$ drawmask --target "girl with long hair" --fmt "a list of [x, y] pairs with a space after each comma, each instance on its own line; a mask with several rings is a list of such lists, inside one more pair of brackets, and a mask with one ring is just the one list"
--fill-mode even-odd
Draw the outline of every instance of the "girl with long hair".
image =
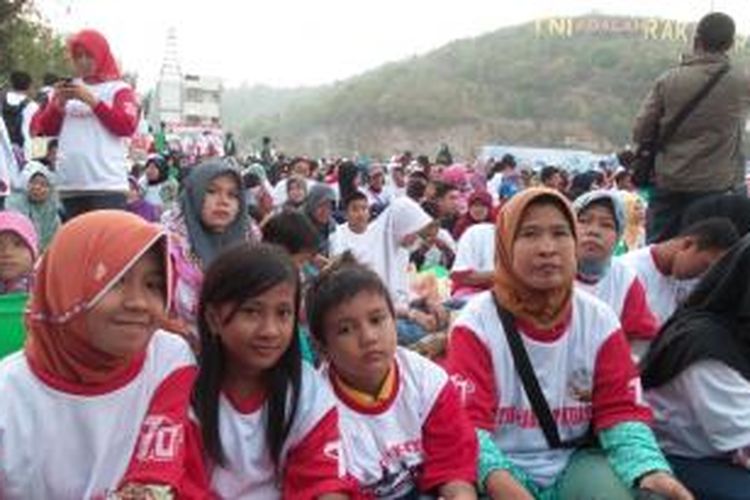
[[198, 320], [201, 344], [200, 368], [193, 394], [193, 407], [200, 424], [202, 440], [208, 457], [212, 489], [221, 498], [243, 499], [256, 498], [336, 499], [345, 498], [350, 486], [340, 475], [337, 451], [339, 445], [338, 416], [333, 397], [311, 365], [302, 362], [299, 345], [295, 340], [300, 302], [299, 272], [290, 257], [279, 247], [263, 244], [252, 247], [242, 244], [222, 254], [208, 269], [202, 288]]

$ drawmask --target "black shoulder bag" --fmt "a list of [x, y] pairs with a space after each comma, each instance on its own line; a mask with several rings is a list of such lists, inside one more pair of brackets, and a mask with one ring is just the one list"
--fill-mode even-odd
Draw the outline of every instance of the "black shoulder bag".
[[651, 140], [636, 147], [635, 156], [630, 165], [633, 183], [638, 187], [647, 187], [653, 184], [655, 173], [655, 161], [657, 155], [672, 138], [679, 127], [698, 105], [710, 92], [719, 81], [730, 69], [730, 64], [724, 64], [706, 83], [692, 99], [688, 101], [672, 121], [665, 126], [662, 135], [657, 127]]
[[515, 319], [510, 312], [503, 308], [493, 294], [493, 299], [496, 310], [506, 335], [512, 354], [516, 371], [520, 377], [526, 394], [548, 444], [552, 449], [567, 448], [580, 448], [588, 445], [592, 447], [595, 443], [592, 429], [582, 436], [571, 440], [561, 441], [558, 428], [545, 396], [542, 391], [515, 323]]

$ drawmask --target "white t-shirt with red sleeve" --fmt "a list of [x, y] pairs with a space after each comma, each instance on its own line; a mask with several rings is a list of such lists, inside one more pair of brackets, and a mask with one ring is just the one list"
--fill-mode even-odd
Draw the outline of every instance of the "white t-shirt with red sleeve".
[[461, 284], [461, 278], [472, 272], [486, 272], [494, 270], [495, 260], [495, 244], [496, 232], [495, 225], [491, 223], [479, 223], [468, 227], [457, 243], [456, 253], [451, 272], [451, 277], [453, 281], [453, 295], [460, 297], [467, 297], [481, 291], [479, 288]]
[[186, 441], [190, 390], [196, 373], [193, 355], [184, 340], [169, 332], [156, 332], [151, 340], [142, 363], [111, 387], [99, 388], [95, 391], [55, 379], [32, 368], [23, 352], [16, 353], [0, 362], [0, 499], [55, 500], [105, 499], [121, 485], [130, 482], [172, 484], [180, 498], [199, 498], [204, 491], [183, 489], [182, 484], [196, 478], [186, 477], [187, 454], [194, 453]]
[[669, 382], [658, 388], [647, 390], [646, 396], [654, 411], [654, 431], [665, 453], [691, 458], [712, 458], [725, 457], [737, 449], [750, 447], [750, 382], [737, 371], [720, 361], [706, 359], [694, 363]]
[[629, 340], [652, 340], [658, 332], [659, 322], [649, 306], [644, 287], [636, 272], [627, 263], [614, 259], [603, 277], [596, 283], [587, 282], [579, 278], [576, 282], [576, 286], [590, 293], [610, 306], [619, 318], [621, 323], [623, 332]]
[[339, 460], [340, 440], [338, 426], [338, 415], [333, 395], [318, 373], [311, 367], [303, 363], [301, 388], [296, 416], [281, 453], [281, 468], [283, 479], [279, 486], [276, 481], [275, 471], [265, 434], [267, 411], [264, 395], [244, 401], [233, 401], [225, 394], [220, 395], [219, 410], [219, 430], [226, 461], [225, 467], [215, 466], [212, 471], [211, 487], [219, 499], [279, 499], [312, 500], [324, 493], [350, 491], [351, 483], [345, 480], [345, 471]]
[[650, 309], [656, 316], [660, 324], [664, 324], [689, 294], [698, 280], [687, 280], [681, 281], [662, 273], [657, 266], [653, 254], [653, 246], [648, 246], [625, 254], [614, 259], [630, 266], [635, 270], [646, 291], [646, 295]]
[[359, 485], [359, 494], [365, 498], [396, 499], [416, 490], [430, 492], [449, 481], [476, 482], [477, 444], [474, 430], [460, 405], [458, 395], [447, 374], [441, 367], [418, 354], [399, 347], [395, 357], [396, 385], [390, 398], [373, 407], [364, 407], [338, 388], [327, 366], [322, 371], [338, 398], [343, 454], [347, 472]]
[[495, 254], [495, 242], [496, 232], [494, 224], [488, 223], [480, 223], [467, 228], [457, 243], [457, 247], [455, 259], [451, 271], [455, 273], [459, 272], [472, 271], [485, 272], [494, 270]]
[[[538, 331], [518, 320], [517, 326], [543, 392], [557, 423], [561, 440], [566, 441], [583, 436], [591, 425], [596, 432], [626, 421], [649, 421], [651, 414], [642, 399], [640, 380], [618, 320], [611, 308], [586, 292], [576, 289], [573, 294], [570, 315], [550, 331]], [[550, 449], [524, 390], [490, 292], [483, 292], [472, 299], [461, 312], [451, 334], [447, 363], [453, 382], [460, 390], [465, 407], [474, 425], [491, 433], [497, 446], [517, 465], [527, 472], [534, 481], [543, 486], [552, 484], [565, 467], [573, 449]]]

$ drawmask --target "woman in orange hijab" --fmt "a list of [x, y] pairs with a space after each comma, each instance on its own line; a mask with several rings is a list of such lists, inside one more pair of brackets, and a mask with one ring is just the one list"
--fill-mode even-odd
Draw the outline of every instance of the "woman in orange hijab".
[[32, 122], [33, 134], [59, 137], [58, 189], [67, 220], [91, 210], [110, 208], [124, 209], [129, 188], [126, 165], [127, 146], [123, 140], [135, 134], [139, 117], [138, 103], [133, 89], [122, 79], [107, 41], [102, 34], [93, 30], [84, 30], [69, 38], [68, 50], [74, 70], [74, 77], [58, 82], [47, 105], [36, 114]]
[[182, 338], [158, 329], [169, 301], [170, 265], [167, 257], [165, 232], [134, 215], [119, 211], [98, 211], [79, 217], [60, 228], [40, 263], [26, 320], [28, 339], [24, 350], [0, 362], [0, 499], [54, 498], [59, 499], [104, 498], [115, 492], [143, 499], [146, 492], [176, 495], [183, 499], [201, 495], [202, 469], [199, 450], [195, 448], [187, 415], [189, 396], [196, 369], [190, 349]]
[[[693, 498], [673, 477], [648, 425], [652, 414], [641, 398], [640, 381], [615, 313], [591, 295], [573, 289], [576, 272], [576, 219], [568, 201], [556, 191], [545, 188], [531, 188], [513, 197], [500, 211], [496, 226], [496, 273], [494, 289], [475, 296], [462, 310], [451, 334], [447, 364], [463, 394], [465, 407], [478, 432], [480, 443], [480, 485], [491, 498], [580, 498], [595, 490], [600, 497], [615, 500], [631, 498], [630, 488], [644, 487], [673, 499]], [[503, 324], [516, 331], [549, 408], [551, 425], [543, 429], [520, 379], [509, 343], [513, 335], [506, 331]], [[584, 448], [588, 435], [602, 446], [600, 452]]]

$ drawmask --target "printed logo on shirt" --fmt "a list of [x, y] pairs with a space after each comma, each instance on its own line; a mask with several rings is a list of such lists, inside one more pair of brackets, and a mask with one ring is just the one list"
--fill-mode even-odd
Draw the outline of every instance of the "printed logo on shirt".
[[649, 407], [649, 406], [644, 397], [643, 390], [640, 377], [634, 377], [628, 384], [628, 389], [631, 394], [633, 398], [634, 403], [638, 406], [645, 407]]
[[466, 378], [459, 374], [455, 374], [450, 377], [451, 381], [458, 391], [462, 406], [466, 406], [466, 403], [469, 395], [475, 392], [475, 385], [471, 380]]
[[592, 400], [592, 392], [593, 390], [592, 383], [593, 378], [590, 371], [586, 368], [579, 368], [572, 373], [566, 383], [568, 395], [575, 400], [584, 403], [590, 403]]
[[184, 439], [184, 429], [182, 425], [175, 423], [165, 416], [159, 415], [153, 415], [146, 418], [141, 429], [141, 433], [137, 447], [136, 459], [140, 461], [170, 461], [174, 459]]
[[85, 118], [88, 117], [93, 116], [93, 112], [91, 108], [86, 104], [81, 101], [75, 100], [69, 100], [66, 105], [65, 112], [67, 117]]
[[346, 463], [344, 459], [344, 456], [341, 452], [341, 440], [330, 442], [325, 444], [323, 452], [326, 457], [337, 462], [338, 466], [338, 477], [342, 478], [346, 476]]
[[[505, 407], [501, 407], [498, 412], [497, 425], [514, 425], [524, 429], [539, 428], [540, 424], [532, 409], [527, 408]], [[572, 406], [551, 409], [555, 421], [562, 426], [577, 426], [589, 423], [592, 417], [592, 409], [590, 405]]]
[[399, 497], [405, 495], [414, 489], [418, 478], [420, 474], [423, 461], [423, 452], [421, 439], [416, 439], [392, 446], [386, 451], [380, 462], [381, 473], [379, 478], [375, 480], [365, 480], [363, 489], [377, 498], [386, 497]]

